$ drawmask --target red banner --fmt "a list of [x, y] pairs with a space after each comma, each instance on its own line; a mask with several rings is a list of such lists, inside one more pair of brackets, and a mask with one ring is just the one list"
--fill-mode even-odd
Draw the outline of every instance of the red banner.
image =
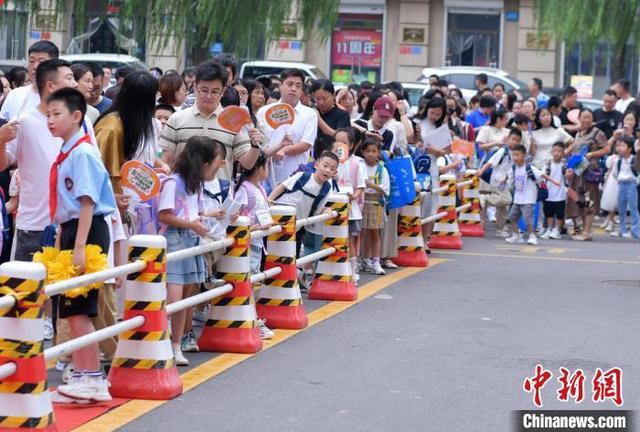
[[378, 30], [337, 30], [333, 33], [331, 54], [332, 66], [349, 66], [354, 65], [373, 68], [381, 66], [382, 52], [382, 32]]

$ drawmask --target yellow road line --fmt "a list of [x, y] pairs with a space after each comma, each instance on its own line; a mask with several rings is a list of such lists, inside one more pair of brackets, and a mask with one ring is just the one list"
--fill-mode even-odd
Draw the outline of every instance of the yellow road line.
[[[305, 330], [301, 330], [274, 330], [275, 335], [270, 341], [265, 341], [263, 350], [255, 354], [222, 354], [182, 374], [183, 387], [184, 393], [236, 365], [276, 345]], [[423, 268], [405, 268], [391, 274], [378, 278], [358, 289], [358, 299], [353, 302], [331, 302], [308, 314], [308, 328], [325, 320], [354, 306], [393, 284], [424, 270]], [[132, 400], [119, 407], [74, 430], [74, 432], [103, 432], [112, 431], [127, 424], [169, 401]], [[430, 267], [449, 260], [440, 258], [430, 258]]]
[[566, 257], [536, 256], [537, 255], [521, 255], [505, 254], [487, 253], [461, 252], [438, 250], [437, 253], [440, 254], [470, 256], [493, 257], [498, 257], [519, 259], [559, 261], [578, 262], [592, 263], [609, 264], [629, 264], [636, 265], [640, 264], [640, 260], [635, 261], [627, 260], [616, 260], [592, 258]]

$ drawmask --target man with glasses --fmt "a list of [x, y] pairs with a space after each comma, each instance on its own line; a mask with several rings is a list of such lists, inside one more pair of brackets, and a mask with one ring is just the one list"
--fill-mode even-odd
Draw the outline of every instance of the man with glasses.
[[222, 111], [220, 100], [225, 88], [228, 76], [226, 70], [214, 63], [205, 63], [197, 68], [196, 72], [195, 87], [196, 103], [191, 107], [177, 112], [170, 117], [162, 131], [159, 141], [160, 146], [163, 150], [163, 159], [169, 166], [173, 166], [176, 156], [183, 150], [187, 140], [193, 136], [205, 136], [223, 143], [227, 150], [226, 164], [219, 171], [217, 177], [221, 179], [231, 181], [234, 161], [238, 161], [242, 167], [248, 169], [252, 168], [260, 152], [260, 143], [262, 136], [257, 129], [251, 129], [247, 132], [241, 131], [237, 134], [221, 127], [218, 122], [218, 117]]

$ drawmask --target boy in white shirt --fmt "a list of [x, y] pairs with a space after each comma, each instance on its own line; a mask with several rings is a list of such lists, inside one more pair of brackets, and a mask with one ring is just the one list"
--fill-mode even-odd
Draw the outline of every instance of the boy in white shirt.
[[510, 237], [505, 240], [509, 243], [524, 243], [522, 235], [518, 231], [518, 222], [521, 216], [523, 216], [529, 237], [527, 243], [533, 245], [539, 244], [533, 230], [533, 214], [535, 205], [537, 200], [538, 190], [537, 183], [543, 178], [557, 186], [561, 185], [547, 175], [533, 166], [526, 163], [526, 157], [527, 153], [526, 148], [522, 145], [518, 145], [512, 150], [511, 155], [514, 164], [508, 174], [508, 184], [514, 186], [514, 195], [513, 204], [509, 216], [513, 233]]
[[547, 229], [541, 236], [542, 239], [561, 239], [560, 229], [565, 218], [565, 211], [567, 192], [564, 178], [566, 167], [562, 159], [564, 155], [564, 143], [560, 142], [556, 142], [552, 147], [551, 153], [552, 155], [552, 160], [548, 162], [545, 172], [561, 186], [557, 186], [551, 183], [548, 187], [548, 197], [543, 204], [543, 210], [544, 214], [547, 219]]

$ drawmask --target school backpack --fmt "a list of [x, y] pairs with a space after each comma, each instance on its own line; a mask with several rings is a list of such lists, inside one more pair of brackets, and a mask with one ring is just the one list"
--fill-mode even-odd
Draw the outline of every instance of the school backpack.
[[216, 193], [211, 192], [205, 188], [203, 188], [203, 191], [206, 196], [217, 201], [220, 205], [226, 200], [229, 194], [230, 182], [226, 180], [219, 179], [220, 191]]
[[414, 166], [417, 174], [430, 174], [431, 162], [431, 157], [427, 154], [416, 148], [412, 146], [409, 146], [409, 152]]
[[[161, 225], [158, 219], [160, 197], [161, 193], [158, 194], [145, 202], [142, 202], [136, 205], [134, 219], [135, 217], [136, 233], [141, 234], [148, 234], [150, 235], [163, 234], [166, 228]], [[175, 181], [175, 178], [161, 173], [157, 173], [160, 183], [160, 191], [162, 191], [168, 181]]]
[[276, 200], [285, 194], [294, 193], [300, 191], [306, 196], [313, 198], [313, 201], [308, 216], [314, 216], [319, 205], [328, 195], [332, 189], [339, 193], [338, 185], [334, 179], [329, 182], [324, 182], [318, 195], [314, 195], [305, 190], [304, 187], [311, 178], [312, 173], [303, 173], [298, 179], [291, 190], [286, 190], [276, 198]]
[[[530, 164], [526, 164], [525, 168], [526, 170], [527, 177], [536, 184], [537, 192], [537, 196], [536, 201], [543, 201], [547, 200], [549, 195], [547, 186], [545, 182], [538, 182], [534, 174]], [[513, 163], [512, 168], [514, 176], [515, 176], [516, 167]]]
[[[493, 172], [494, 168], [490, 166], [484, 171], [480, 177], [483, 181], [489, 184], [491, 183], [491, 179]], [[498, 162], [498, 166], [500, 166], [504, 160], [505, 158], [509, 156], [509, 150], [507, 146], [503, 146], [504, 150], [505, 150], [503, 154]], [[499, 151], [499, 149], [495, 151]], [[488, 163], [488, 158], [487, 161]]]

